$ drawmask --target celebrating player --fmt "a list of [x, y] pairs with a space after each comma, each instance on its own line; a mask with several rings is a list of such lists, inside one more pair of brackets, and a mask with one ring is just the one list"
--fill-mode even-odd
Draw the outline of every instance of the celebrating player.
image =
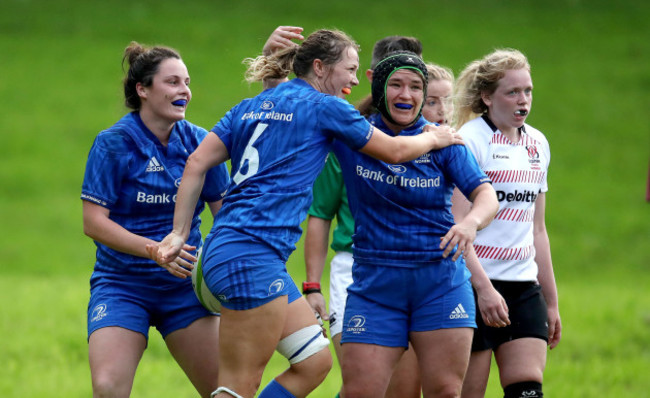
[[282, 79], [294, 71], [296, 78], [264, 91], [254, 98], [242, 101], [227, 113], [188, 160], [178, 194], [173, 231], [159, 244], [147, 247], [161, 264], [179, 255], [189, 231], [191, 210], [194, 206], [206, 170], [229, 159], [232, 165], [232, 182], [224, 199], [223, 206], [208, 237], [202, 259], [201, 277], [221, 306], [219, 388], [212, 394], [217, 397], [253, 397], [257, 390], [265, 367], [276, 348], [289, 359], [290, 367], [264, 388], [259, 397], [284, 396], [304, 397], [322, 382], [332, 364], [327, 342], [312, 310], [286, 271], [285, 263], [301, 233], [299, 226], [311, 201], [311, 189], [335, 138], [352, 147], [394, 164], [413, 159], [439, 145], [442, 140], [435, 130], [448, 131], [445, 141], [457, 140], [449, 128], [431, 128], [417, 137], [391, 137], [376, 129], [342, 98], [344, 91], [357, 84], [358, 55], [357, 45], [343, 32], [321, 29], [313, 33], [301, 44], [267, 57], [263, 56], [251, 61], [248, 74], [250, 80]]
[[[342, 325], [348, 286], [352, 283], [352, 236], [354, 229], [354, 221], [350, 212], [347, 195], [338, 161], [331, 152], [324, 168], [314, 183], [312, 204], [309, 210], [304, 250], [307, 281], [303, 285], [303, 292], [311, 306], [323, 320], [329, 321], [330, 333], [339, 362], [342, 363], [341, 340]], [[385, 396], [405, 398], [421, 396], [420, 375], [415, 354], [411, 348], [404, 352], [395, 368]], [[376, 42], [373, 49], [370, 68], [365, 72], [368, 79], [372, 82], [372, 72], [376, 65], [380, 61], [390, 52], [398, 50], [406, 50], [421, 55], [422, 45], [418, 38], [402, 36], [388, 36]], [[334, 230], [331, 247], [336, 252], [330, 263], [329, 313], [326, 308], [325, 301], [320, 288], [320, 282], [325, 266], [331, 222], [336, 217], [337, 226]], [[372, 96], [369, 95], [361, 101], [359, 109], [364, 116], [368, 116], [375, 111], [372, 106]], [[434, 99], [428, 97], [422, 112], [426, 110], [437, 115], [438, 105]], [[431, 80], [429, 84], [429, 88], [439, 82]], [[442, 96], [451, 94], [440, 90]]]
[[225, 165], [208, 171], [199, 203], [191, 209], [187, 243], [180, 252], [163, 263], [164, 269], [150, 259], [144, 245], [161, 240], [172, 226], [175, 196], [186, 160], [208, 132], [184, 120], [186, 108], [191, 99], [190, 78], [185, 65], [176, 51], [165, 47], [146, 48], [134, 42], [125, 49], [124, 58], [129, 66], [124, 82], [125, 102], [133, 111], [96, 137], [89, 154], [82, 189], [84, 231], [97, 245], [95, 267], [90, 281], [91, 292], [88, 315], [89, 356], [94, 397], [126, 397], [130, 395], [136, 369], [147, 345], [149, 326], [155, 326], [163, 337], [170, 352], [201, 395], [207, 398], [216, 386], [219, 318], [202, 306], [193, 292], [188, 269], [196, 259], [191, 252], [202, 244], [199, 215], [207, 202], [213, 214], [220, 208], [222, 195], [230, 181]]
[[[394, 166], [353, 151], [336, 142], [333, 149], [341, 165], [352, 214], [355, 220], [353, 282], [349, 288], [343, 324], [342, 348], [343, 396], [347, 398], [384, 396], [392, 370], [410, 341], [417, 355], [424, 397], [458, 396], [469, 357], [475, 311], [469, 273], [461, 256], [471, 245], [476, 232], [490, 222], [498, 207], [496, 196], [488, 178], [479, 168], [470, 152], [463, 145], [454, 145], [426, 153], [415, 159]], [[368, 117], [371, 124], [388, 134], [398, 137], [418, 137], [429, 124], [421, 115], [428, 82], [428, 72], [424, 63], [415, 53], [398, 52], [391, 54], [377, 64], [372, 77], [372, 100], [378, 112]], [[454, 226], [451, 210], [451, 194], [455, 184], [474, 203], [467, 219]]]

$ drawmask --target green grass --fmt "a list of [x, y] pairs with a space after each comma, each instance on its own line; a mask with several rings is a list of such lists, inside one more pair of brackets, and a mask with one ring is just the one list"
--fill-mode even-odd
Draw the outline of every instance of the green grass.
[[[95, 246], [82, 233], [79, 194], [87, 152], [97, 132], [115, 122], [125, 112], [121, 96], [121, 51], [132, 40], [170, 45], [180, 50], [192, 76], [193, 98], [187, 118], [209, 129], [233, 105], [261, 88], [243, 82], [242, 58], [259, 53], [266, 36], [279, 24], [303, 25], [307, 33], [321, 27], [337, 27], [351, 34], [360, 44], [362, 70], [368, 66], [373, 41], [388, 34], [416, 35], [423, 41], [426, 60], [452, 67], [457, 73], [470, 61], [498, 47], [515, 47], [527, 54], [533, 67], [534, 105], [529, 122], [546, 134], [553, 149], [547, 199], [547, 220], [560, 296], [564, 340], [549, 355], [544, 391], [551, 397], [649, 397], [650, 382], [645, 375], [650, 367], [650, 270], [650, 204], [644, 201], [650, 151], [650, 117], [646, 109], [650, 90], [650, 29], [647, 23], [650, 3], [631, 0], [618, 1], [451, 1], [414, 0], [406, 4], [377, 0], [371, 5], [338, 0], [328, 2], [168, 1], [3, 0], [0, 6], [0, 95], [4, 117], [0, 118], [0, 278], [0, 358], [4, 366], [0, 381], [0, 397], [87, 397], [91, 394], [84, 320]], [[133, 397], [194, 396], [193, 390], [154, 330], [136, 378]], [[341, 379], [336, 367], [312, 397], [334, 397]], [[297, 283], [304, 279], [301, 241], [288, 266]], [[284, 359], [275, 356], [265, 374], [265, 382], [286, 367]], [[360, 73], [361, 83], [350, 98], [357, 101], [370, 89]], [[489, 384], [488, 397], [501, 397], [495, 372]]]

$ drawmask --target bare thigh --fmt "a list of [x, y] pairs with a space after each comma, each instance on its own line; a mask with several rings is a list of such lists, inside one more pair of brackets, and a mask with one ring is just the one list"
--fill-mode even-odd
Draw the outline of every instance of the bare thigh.
[[394, 368], [397, 363], [404, 352], [404, 347], [389, 347], [372, 344], [358, 343], [346, 343], [342, 345], [343, 362], [342, 365], [343, 387], [343, 395], [347, 398], [352, 398], [365, 397], [374, 398], [383, 396], [387, 390], [388, 384]]
[[420, 371], [418, 366], [417, 357], [411, 343], [408, 350], [404, 351], [393, 371], [387, 391], [385, 395], [386, 398], [421, 398], [421, 390]]
[[119, 327], [106, 327], [94, 331], [89, 337], [89, 360], [93, 389], [93, 396], [98, 397], [104, 396], [121, 397], [129, 397], [132, 388], [135, 372], [144, 352], [147, 342], [145, 336], [140, 333]]
[[[310, 393], [324, 380], [331, 368], [332, 364], [332, 358], [329, 349], [324, 348], [299, 362], [291, 364], [287, 370], [274, 379], [289, 391], [296, 397], [305, 397]], [[303, 296], [288, 305], [288, 312], [287, 317], [281, 338], [282, 339], [308, 326], [320, 326], [315, 316], [312, 308]]]
[[170, 333], [165, 339], [168, 349], [202, 397], [210, 397], [210, 393], [218, 387], [219, 321], [219, 316], [206, 316], [195, 321], [187, 327]]
[[501, 384], [504, 387], [514, 383], [525, 381], [535, 381], [541, 383], [543, 379], [543, 374], [546, 362], [547, 344], [544, 340], [537, 338], [521, 338], [510, 341], [499, 346], [495, 352], [495, 358], [499, 369]]
[[284, 329], [288, 311], [287, 296], [281, 296], [262, 306], [247, 310], [232, 310], [222, 307], [219, 343], [219, 386], [227, 387], [244, 397], [253, 397], [259, 387], [264, 369], [272, 355], [280, 339]]
[[473, 328], [454, 328], [422, 332], [410, 332], [410, 338], [418, 358], [418, 362], [420, 367], [423, 392], [424, 397], [436, 397], [459, 396], [461, 391], [463, 381], [470, 357]]
[[482, 351], [472, 352], [466, 375], [463, 382], [462, 392], [461, 396], [464, 398], [484, 398], [489, 377], [492, 357], [492, 350], [484, 350]]

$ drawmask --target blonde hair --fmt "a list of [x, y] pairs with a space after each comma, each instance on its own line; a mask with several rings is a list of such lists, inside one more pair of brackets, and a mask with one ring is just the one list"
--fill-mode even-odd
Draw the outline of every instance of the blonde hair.
[[453, 86], [454, 81], [454, 77], [453, 72], [450, 68], [445, 67], [432, 63], [427, 63], [426, 65], [429, 77], [429, 81], [436, 80], [444, 80], [449, 81]]
[[311, 74], [314, 60], [319, 59], [326, 65], [334, 65], [342, 59], [346, 49], [352, 47], [359, 52], [359, 47], [355, 41], [342, 31], [322, 29], [311, 34], [298, 46], [292, 46], [269, 56], [260, 56], [256, 58], [247, 58], [243, 61], [248, 67], [244, 77], [249, 83], [273, 79], [284, 79], [292, 72], [299, 78], [304, 78]]
[[478, 60], [471, 62], [460, 74], [457, 80], [455, 90], [455, 111], [452, 125], [457, 129], [472, 119], [485, 113], [488, 109], [482, 99], [482, 93], [493, 94], [496, 90], [499, 80], [503, 78], [507, 70], [516, 70], [524, 68], [530, 72], [530, 65], [525, 55], [517, 49], [498, 49]]

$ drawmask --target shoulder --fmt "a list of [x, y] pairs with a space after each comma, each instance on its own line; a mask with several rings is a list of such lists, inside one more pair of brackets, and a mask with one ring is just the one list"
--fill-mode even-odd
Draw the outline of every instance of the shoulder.
[[458, 131], [458, 132], [462, 137], [468, 150], [472, 152], [475, 157], [482, 158], [483, 154], [490, 151], [490, 145], [494, 133], [491, 127], [480, 116], [463, 125]]
[[136, 121], [131, 118], [128, 114], [115, 124], [109, 128], [100, 132], [96, 137], [94, 145], [106, 151], [118, 154], [131, 152], [135, 145], [135, 141], [133, 135], [138, 133], [139, 127]]
[[457, 132], [466, 140], [489, 141], [493, 133], [492, 129], [490, 127], [480, 116], [464, 124]]
[[549, 145], [548, 141], [544, 134], [539, 130], [527, 124], [525, 124], [525, 130], [528, 135], [534, 140], [538, 142], [538, 143], [542, 145], [547, 146]]
[[306, 103], [330, 104], [335, 107], [338, 106], [346, 106], [350, 105], [347, 101], [332, 95], [320, 92], [314, 88], [307, 82], [299, 78], [294, 78], [288, 82], [281, 84], [274, 89], [277, 93], [287, 94], [287, 92], [293, 92], [297, 98]]
[[196, 125], [186, 120], [180, 120], [175, 123], [174, 128], [180, 133], [181, 137], [191, 139], [191, 141], [197, 143], [201, 141], [205, 138], [208, 133], [207, 130], [202, 127]]

